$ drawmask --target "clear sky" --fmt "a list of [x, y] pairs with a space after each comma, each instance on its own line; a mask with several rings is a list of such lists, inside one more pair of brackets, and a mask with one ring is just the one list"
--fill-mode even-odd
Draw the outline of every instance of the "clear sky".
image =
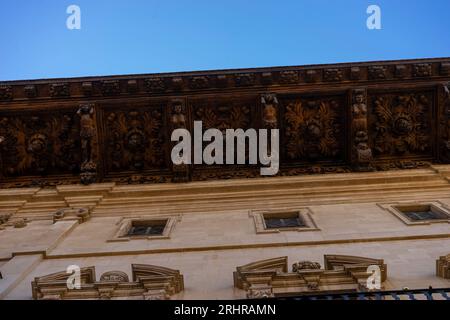
[[[69, 0], [0, 0], [0, 80], [6, 80], [144, 73], [312, 64], [397, 59], [443, 57], [450, 56], [450, 0], [220, 0]], [[371, 3], [381, 7], [381, 30], [369, 30], [366, 26], [367, 15], [366, 10]], [[81, 8], [81, 30], [69, 30], [66, 26], [67, 15], [66, 10], [71, 3]]]

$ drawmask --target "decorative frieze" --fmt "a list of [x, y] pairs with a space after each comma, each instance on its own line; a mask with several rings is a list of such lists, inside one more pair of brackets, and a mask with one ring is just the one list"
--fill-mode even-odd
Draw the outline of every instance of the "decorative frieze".
[[11, 100], [13, 97], [12, 90], [12, 86], [6, 85], [0, 85], [0, 101], [5, 100]]
[[51, 97], [56, 97], [54, 98], [62, 97], [66, 97], [70, 96], [70, 87], [68, 83], [51, 83], [50, 86], [49, 92]]
[[293, 175], [338, 172], [419, 168], [434, 163], [450, 163], [450, 105], [448, 80], [450, 59], [418, 60], [290, 67], [145, 75], [104, 77], [50, 81], [0, 82], [0, 166], [2, 186], [48, 186], [72, 183], [81, 180], [85, 183], [112, 181], [120, 183], [157, 183], [169, 181], [180, 182], [199, 180], [261, 177], [251, 165], [210, 167], [201, 165], [173, 166], [170, 156], [173, 144], [170, 139], [172, 131], [177, 128], [192, 130], [194, 121], [202, 121], [205, 129], [280, 129], [280, 175]]
[[432, 69], [431, 64], [415, 64], [413, 67], [413, 77], [430, 77], [432, 74]]

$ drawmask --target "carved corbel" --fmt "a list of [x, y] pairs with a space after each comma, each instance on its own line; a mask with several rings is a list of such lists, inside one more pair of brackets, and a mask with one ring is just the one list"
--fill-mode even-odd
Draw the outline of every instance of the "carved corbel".
[[352, 134], [352, 162], [355, 171], [373, 171], [371, 164], [373, 159], [372, 150], [369, 145], [368, 128], [367, 121], [368, 123], [367, 96], [367, 91], [364, 89], [356, 89], [351, 92], [351, 98], [352, 104], [351, 108], [352, 114], [351, 120]]
[[[175, 99], [171, 101], [170, 108], [170, 125], [171, 131], [169, 137], [173, 131], [177, 129], [187, 129], [188, 118], [185, 104], [183, 99]], [[187, 182], [191, 180], [191, 169], [189, 163], [183, 163], [179, 164], [172, 164], [172, 172], [173, 176], [172, 178], [172, 182]], [[175, 144], [177, 143], [172, 143], [172, 148]]]
[[81, 162], [82, 160], [80, 177], [81, 179], [81, 183], [87, 185], [95, 182], [97, 177], [97, 165], [96, 160], [97, 154], [96, 150], [97, 136], [97, 132], [95, 114], [95, 108], [93, 104], [81, 104], [77, 113], [80, 118], [81, 157]]
[[53, 223], [56, 223], [57, 221], [66, 220], [76, 220], [80, 223], [83, 223], [90, 219], [90, 209], [88, 208], [62, 208], [54, 213], [53, 216]]

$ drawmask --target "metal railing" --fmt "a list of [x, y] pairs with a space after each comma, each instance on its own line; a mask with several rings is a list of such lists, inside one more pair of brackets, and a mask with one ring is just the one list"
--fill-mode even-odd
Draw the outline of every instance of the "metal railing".
[[390, 291], [355, 292], [326, 294], [316, 294], [314, 295], [310, 294], [279, 298], [282, 300], [450, 300], [450, 288], [430, 288], [426, 289], [409, 289]]

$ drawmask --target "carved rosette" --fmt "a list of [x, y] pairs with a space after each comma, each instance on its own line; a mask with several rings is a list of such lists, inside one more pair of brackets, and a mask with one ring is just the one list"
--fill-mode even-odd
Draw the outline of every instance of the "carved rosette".
[[352, 105], [351, 109], [352, 113], [352, 158], [353, 168], [357, 171], [369, 171], [373, 170], [371, 165], [372, 159], [373, 161], [372, 151], [369, 145], [368, 129], [367, 97], [367, 93], [365, 89], [357, 89], [352, 91]]
[[80, 129], [81, 151], [81, 161], [82, 159], [80, 177], [81, 183], [87, 185], [95, 182], [97, 175], [97, 154], [96, 150], [97, 140], [97, 134], [96, 121], [95, 108], [93, 104], [81, 104], [77, 113], [80, 118]]
[[[184, 100], [180, 99], [175, 99], [171, 101], [170, 108], [171, 112], [170, 115], [170, 126], [171, 130], [170, 135], [174, 130], [179, 129], [187, 129], [188, 117]], [[172, 182], [187, 182], [191, 180], [191, 169], [189, 164], [185, 163], [179, 164], [172, 164]], [[172, 146], [173, 146], [177, 143], [173, 141]]]

